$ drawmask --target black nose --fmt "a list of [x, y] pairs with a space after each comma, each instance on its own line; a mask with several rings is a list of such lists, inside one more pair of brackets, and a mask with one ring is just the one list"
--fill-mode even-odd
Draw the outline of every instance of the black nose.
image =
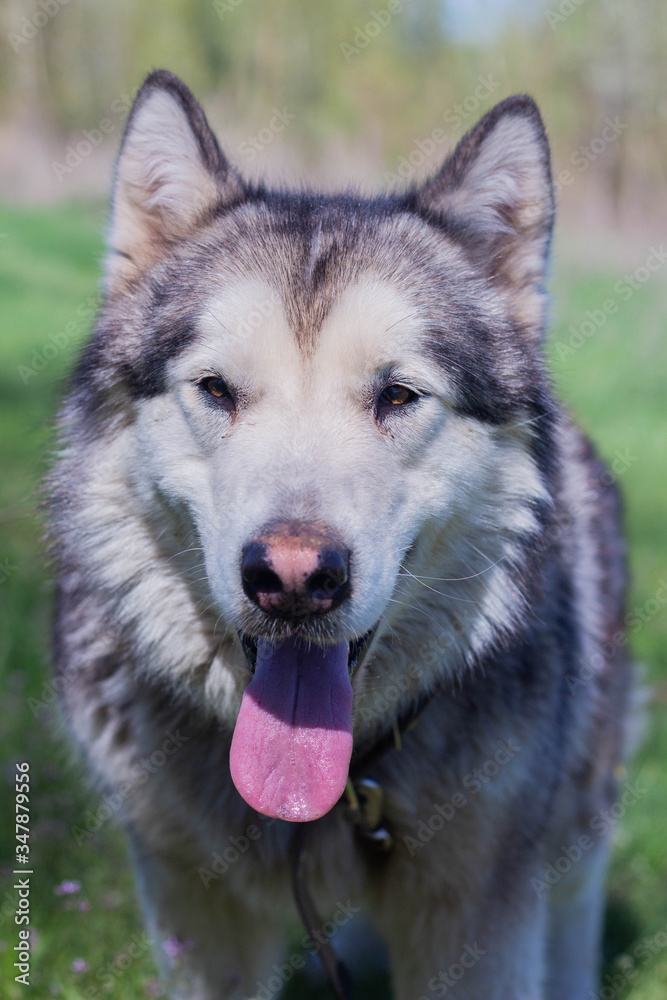
[[351, 553], [343, 544], [324, 529], [312, 524], [287, 522], [271, 525], [247, 544], [242, 551], [241, 572], [243, 588], [248, 598], [265, 611], [277, 617], [297, 620], [301, 618], [324, 614], [340, 604], [350, 593], [349, 569]]

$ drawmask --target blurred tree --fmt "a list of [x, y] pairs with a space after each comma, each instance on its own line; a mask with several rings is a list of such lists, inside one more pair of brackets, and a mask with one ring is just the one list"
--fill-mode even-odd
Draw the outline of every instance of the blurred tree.
[[[122, 95], [132, 94], [148, 70], [163, 65], [182, 76], [204, 101], [215, 122], [236, 136], [262, 128], [276, 106], [295, 114], [288, 144], [305, 168], [328, 163], [332, 174], [354, 142], [358, 159], [392, 170], [444, 123], [446, 139], [419, 169], [432, 169], [457, 136], [495, 100], [515, 91], [529, 91], [539, 99], [548, 120], [557, 168], [570, 167], [573, 155], [598, 135], [608, 116], [628, 126], [591, 163], [576, 192], [604, 192], [617, 211], [630, 199], [653, 200], [664, 185], [667, 103], [664, 61], [667, 27], [662, 0], [636, 0], [625, 4], [602, 0], [544, 0], [544, 7], [509, 4], [504, 28], [490, 37], [480, 28], [480, 39], [447, 37], [446, 5], [460, 6], [462, 0], [271, 0], [165, 0], [159, 5], [140, 0], [4, 0], [0, 21], [7, 57], [0, 60], [0, 106], [5, 121], [62, 141], [76, 130], [94, 127]], [[476, 100], [481, 78], [493, 81], [486, 98]], [[462, 104], [465, 114], [452, 112]]]

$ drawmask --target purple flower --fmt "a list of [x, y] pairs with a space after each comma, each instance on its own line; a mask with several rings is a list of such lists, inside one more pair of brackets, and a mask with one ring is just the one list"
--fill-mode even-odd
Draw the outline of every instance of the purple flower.
[[172, 935], [163, 942], [162, 945], [163, 949], [170, 958], [176, 958], [180, 956], [185, 952], [191, 949], [193, 946], [193, 942], [181, 942], [177, 937]]
[[88, 899], [83, 898], [77, 902], [77, 910], [86, 912], [91, 909], [91, 905]]
[[70, 880], [65, 880], [54, 888], [54, 893], [58, 895], [66, 895], [78, 893], [80, 890], [81, 886], [78, 881]]
[[70, 964], [70, 971], [77, 973], [83, 973], [88, 971], [89, 966], [83, 958], [77, 958]]

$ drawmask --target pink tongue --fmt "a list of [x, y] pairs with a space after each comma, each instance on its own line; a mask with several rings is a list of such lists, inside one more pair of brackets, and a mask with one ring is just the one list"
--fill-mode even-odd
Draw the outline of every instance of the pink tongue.
[[231, 775], [237, 790], [249, 805], [263, 814], [295, 822], [314, 820], [327, 813], [342, 795], [346, 783], [352, 750], [352, 690], [348, 674], [348, 643], [343, 642], [333, 646], [309, 648], [289, 638], [276, 646], [260, 639], [254, 677], [244, 693], [232, 741], [230, 756]]

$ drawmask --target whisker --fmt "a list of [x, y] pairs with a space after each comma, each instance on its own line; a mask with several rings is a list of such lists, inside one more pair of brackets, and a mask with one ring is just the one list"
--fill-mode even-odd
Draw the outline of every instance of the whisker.
[[397, 326], [413, 318], [421, 316], [419, 311], [414, 311], [400, 318], [394, 323], [387, 328], [387, 332], [393, 329]]
[[229, 329], [224, 324], [219, 317], [214, 314], [209, 307], [197, 293], [193, 288], [192, 293], [202, 307], [208, 314], [220, 327], [225, 333], [230, 333]]
[[430, 615], [422, 609], [410, 604], [398, 600], [394, 598], [388, 598], [388, 602], [395, 603], [408, 608], [413, 611], [424, 614], [427, 617], [439, 628], [442, 628], [441, 624], [431, 615]]
[[472, 599], [468, 599], [442, 592], [422, 582], [424, 581], [408, 571], [401, 574], [402, 575], [411, 577], [417, 581], [424, 588], [448, 599], [461, 602], [477, 604], [480, 603]]
[[501, 563], [506, 557], [504, 554], [500, 559], [486, 567], [477, 573], [458, 578], [439, 578], [427, 576], [419, 574], [413, 574], [406, 569], [398, 575], [408, 575], [419, 581], [428, 580], [435, 582], [461, 582], [470, 580], [478, 577], [489, 571]]
[[547, 418], [553, 416], [554, 410], [549, 410], [544, 413], [531, 417], [521, 421], [516, 421], [512, 423], [511, 427], [519, 427], [530, 424], [536, 423], [539, 421]]
[[[489, 557], [475, 546], [469, 539], [468, 541], [469, 546], [480, 556], [484, 559], [489, 560]], [[505, 553], [494, 563], [490, 563], [487, 569], [490, 569], [497, 565], [504, 560], [508, 558], [507, 554]]]

